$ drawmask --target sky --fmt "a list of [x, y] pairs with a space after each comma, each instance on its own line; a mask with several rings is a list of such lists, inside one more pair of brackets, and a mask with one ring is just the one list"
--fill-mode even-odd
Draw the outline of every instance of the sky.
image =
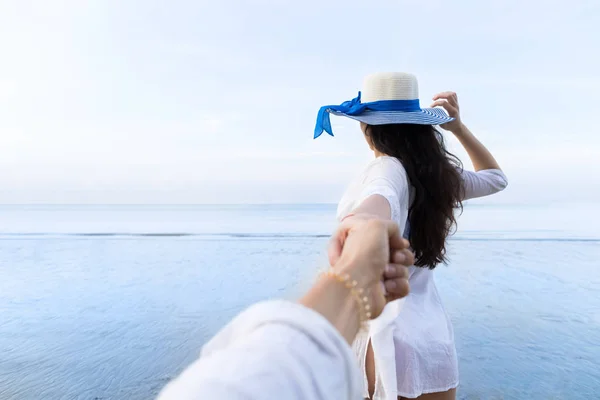
[[[356, 122], [332, 116], [336, 137], [312, 138], [317, 109], [324, 104], [337, 104], [356, 96], [365, 75], [382, 71], [413, 72], [419, 79], [421, 103], [427, 106], [435, 93], [449, 89], [458, 92], [464, 122], [493, 153], [509, 177], [509, 189], [489, 201], [522, 204], [600, 201], [600, 129], [597, 124], [600, 83], [600, 4], [597, 0], [484, 2], [477, 0], [450, 1], [354, 1], [178, 0], [167, 1], [66, 0], [42, 1], [0, 0], [0, 203], [278, 203], [337, 202], [347, 184], [372, 157]], [[449, 133], [448, 146], [471, 168], [467, 155]]]

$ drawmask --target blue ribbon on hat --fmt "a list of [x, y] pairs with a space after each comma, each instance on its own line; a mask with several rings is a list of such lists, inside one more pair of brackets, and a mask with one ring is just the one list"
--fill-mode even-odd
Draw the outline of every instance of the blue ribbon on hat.
[[365, 103], [361, 103], [361, 92], [359, 92], [357, 97], [351, 100], [343, 102], [341, 105], [334, 105], [324, 106], [319, 109], [314, 134], [314, 139], [318, 138], [324, 131], [333, 136], [329, 112], [333, 111], [348, 115], [354, 116], [359, 115], [366, 111], [397, 111], [404, 112], [421, 111], [420, 104], [418, 99], [410, 100], [384, 100]]

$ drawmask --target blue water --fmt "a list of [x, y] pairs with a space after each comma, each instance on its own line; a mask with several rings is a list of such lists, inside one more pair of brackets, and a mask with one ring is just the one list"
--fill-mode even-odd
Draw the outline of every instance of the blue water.
[[[198, 355], [202, 344], [240, 310], [256, 300], [277, 297], [293, 298], [311, 283], [316, 270], [325, 263], [324, 251], [328, 235], [335, 225], [333, 205], [295, 206], [0, 206], [0, 399], [149, 399]], [[600, 397], [600, 257], [599, 209], [594, 206], [470, 206], [460, 219], [460, 229], [450, 242], [451, 265], [437, 269], [437, 282], [447, 308], [453, 319], [460, 360], [461, 384], [458, 394], [460, 399], [594, 399]]]

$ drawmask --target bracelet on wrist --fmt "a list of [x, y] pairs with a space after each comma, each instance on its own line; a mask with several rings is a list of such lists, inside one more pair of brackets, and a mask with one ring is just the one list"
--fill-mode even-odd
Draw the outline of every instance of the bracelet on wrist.
[[346, 287], [356, 302], [358, 307], [359, 321], [359, 325], [361, 329], [365, 329], [367, 323], [372, 317], [371, 307], [368, 296], [366, 296], [365, 289], [358, 286], [358, 282], [355, 280], [347, 273], [340, 274], [332, 269], [323, 272], [324, 275], [332, 278]]

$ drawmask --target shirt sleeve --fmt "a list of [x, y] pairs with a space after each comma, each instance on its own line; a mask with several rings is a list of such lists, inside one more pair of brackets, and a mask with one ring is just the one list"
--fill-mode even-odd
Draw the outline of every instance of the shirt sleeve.
[[296, 303], [280, 301], [271, 301], [256, 305], [239, 315], [204, 347], [200, 358], [191, 365], [165, 388], [158, 399], [163, 400], [219, 399], [243, 400], [276, 399], [312, 400], [329, 399], [334, 392], [337, 399], [360, 399], [361, 389], [359, 371], [349, 346], [331, 324], [319, 314]]
[[363, 188], [354, 205], [355, 209], [367, 198], [373, 195], [379, 195], [387, 199], [389, 203], [391, 212], [391, 220], [395, 221], [399, 226], [402, 233], [404, 231], [408, 214], [409, 196], [408, 183], [404, 169], [399, 161], [388, 159], [382, 159], [381, 162], [371, 167], [366, 173], [363, 183]]
[[502, 191], [508, 184], [507, 178], [501, 170], [493, 169], [489, 169], [476, 172], [463, 170], [461, 173], [464, 187], [464, 200], [487, 196]]

